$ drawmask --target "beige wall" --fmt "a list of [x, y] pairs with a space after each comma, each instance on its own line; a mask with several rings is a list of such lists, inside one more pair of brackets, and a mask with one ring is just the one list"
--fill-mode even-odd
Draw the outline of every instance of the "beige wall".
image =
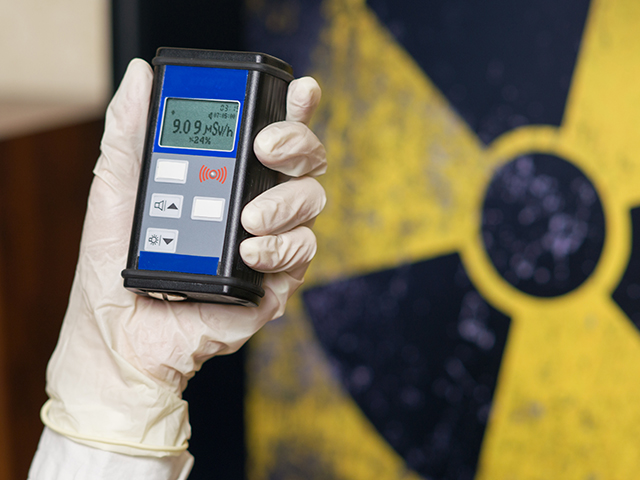
[[44, 129], [97, 116], [103, 110], [109, 94], [111, 77], [110, 64], [110, 35], [109, 0], [0, 0], [0, 99], [0, 139]]

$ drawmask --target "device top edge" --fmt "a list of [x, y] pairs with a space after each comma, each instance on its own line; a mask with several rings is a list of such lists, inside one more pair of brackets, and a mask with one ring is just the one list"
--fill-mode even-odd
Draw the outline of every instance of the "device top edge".
[[293, 68], [287, 63], [271, 55], [258, 52], [243, 52], [219, 50], [210, 50], [185, 48], [161, 47], [157, 49], [156, 56], [151, 63], [155, 65], [179, 64], [191, 63], [198, 66], [208, 66], [226, 68], [232, 68], [233, 65], [244, 64], [243, 68], [267, 71], [267, 73], [273, 73], [272, 69], [275, 68], [283, 74], [288, 78], [284, 78], [289, 81], [293, 79]]

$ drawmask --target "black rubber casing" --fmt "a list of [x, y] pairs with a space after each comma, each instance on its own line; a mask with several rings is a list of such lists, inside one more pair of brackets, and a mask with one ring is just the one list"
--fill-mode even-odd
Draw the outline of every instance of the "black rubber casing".
[[[168, 295], [193, 301], [257, 306], [264, 295], [262, 284], [263, 275], [246, 266], [240, 257], [239, 246], [242, 241], [250, 236], [241, 226], [240, 218], [243, 207], [258, 195], [277, 183], [278, 173], [262, 165], [254, 155], [253, 144], [256, 135], [268, 124], [286, 119], [286, 97], [288, 85], [293, 78], [292, 67], [277, 58], [262, 53], [166, 48], [159, 48], [153, 62], [154, 68], [154, 78], [149, 115], [149, 123], [144, 146], [142, 166], [137, 196], [127, 267], [122, 273], [125, 288], [139, 294], [147, 295], [151, 292]], [[180, 65], [239, 69], [248, 70], [247, 88], [239, 135], [235, 171], [229, 206], [224, 246], [218, 267], [218, 275], [203, 275], [160, 271], [138, 270], [138, 248], [141, 232], [141, 226], [158, 115], [165, 65]]]

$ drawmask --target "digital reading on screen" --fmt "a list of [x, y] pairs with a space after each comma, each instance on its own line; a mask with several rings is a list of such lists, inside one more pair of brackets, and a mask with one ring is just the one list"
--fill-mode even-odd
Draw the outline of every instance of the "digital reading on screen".
[[166, 98], [160, 145], [166, 147], [193, 148], [222, 151], [233, 151], [240, 102], [233, 101], [198, 99]]

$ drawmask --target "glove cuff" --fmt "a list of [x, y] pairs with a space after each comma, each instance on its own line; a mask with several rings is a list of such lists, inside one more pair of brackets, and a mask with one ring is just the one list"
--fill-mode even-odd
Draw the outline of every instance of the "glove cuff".
[[40, 413], [41, 420], [45, 426], [59, 434], [72, 439], [78, 443], [103, 450], [135, 456], [146, 456], [161, 457], [171, 455], [178, 455], [187, 450], [189, 441], [185, 440], [183, 444], [178, 446], [166, 446], [137, 443], [111, 439], [95, 436], [85, 435], [62, 427], [50, 418], [49, 413], [55, 401], [50, 398], [43, 406]]

